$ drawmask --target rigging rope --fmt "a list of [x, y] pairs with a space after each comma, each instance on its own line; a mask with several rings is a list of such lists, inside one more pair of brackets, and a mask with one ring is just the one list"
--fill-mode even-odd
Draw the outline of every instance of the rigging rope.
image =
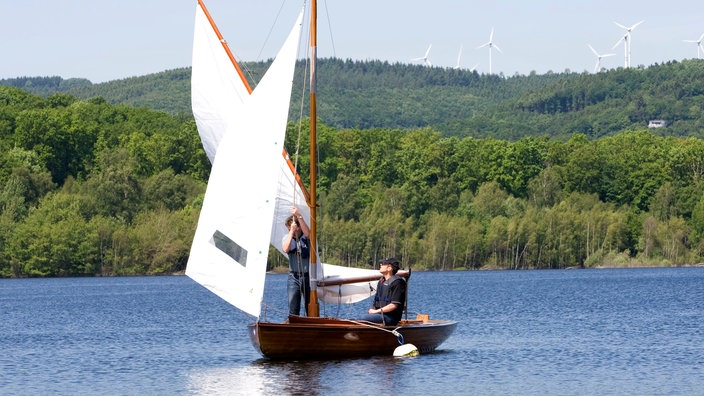
[[325, 7], [325, 11], [328, 24], [328, 27], [330, 34], [331, 45], [334, 59], [336, 57], [336, 53], [333, 34], [332, 30], [331, 19], [329, 15], [329, 8], [327, 5], [327, 1], [324, 1]]
[[281, 14], [283, 9], [286, 2], [286, 0], [283, 0], [271, 26], [270, 27], [269, 31], [261, 47], [256, 59], [259, 61], [264, 48], [269, 40], [269, 39], [274, 28], [277, 24], [277, 22]]
[[353, 320], [351, 319], [341, 319], [349, 322], [355, 324], [372, 328], [385, 332], [391, 333], [396, 337], [398, 342], [402, 345], [405, 341], [403, 335], [398, 331], [403, 326], [398, 326], [391, 330], [380, 327], [377, 325], [370, 322]]

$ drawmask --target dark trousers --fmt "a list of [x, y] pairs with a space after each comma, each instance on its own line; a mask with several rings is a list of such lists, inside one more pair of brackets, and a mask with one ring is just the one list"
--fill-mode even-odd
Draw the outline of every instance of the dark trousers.
[[290, 272], [288, 278], [287, 284], [289, 308], [289, 314], [294, 315], [300, 315], [302, 297], [304, 300], [304, 312], [307, 317], [308, 313], [308, 305], [310, 301], [310, 278], [308, 273], [300, 274], [294, 272]]
[[362, 317], [361, 320], [367, 321], [375, 323], [382, 323], [389, 326], [397, 325], [398, 321], [386, 313], [383, 314], [367, 314]]

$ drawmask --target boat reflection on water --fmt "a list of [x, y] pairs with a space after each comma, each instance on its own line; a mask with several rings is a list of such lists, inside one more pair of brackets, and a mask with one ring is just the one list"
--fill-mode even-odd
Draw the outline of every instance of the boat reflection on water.
[[[383, 384], [391, 389], [399, 389], [407, 379], [407, 371], [416, 359], [412, 358], [375, 357], [364, 359], [345, 359], [321, 361], [274, 361], [267, 359], [262, 359], [249, 363], [245, 366], [214, 368], [189, 371], [186, 380], [187, 394], [228, 395], [289, 395], [293, 394], [322, 395], [335, 393], [341, 389], [356, 389], [361, 393]], [[341, 380], [345, 386], [340, 387]]]
[[188, 394], [227, 395], [237, 394], [258, 395], [264, 395], [282, 392], [285, 382], [281, 382], [281, 379], [276, 376], [267, 375], [266, 371], [259, 366], [254, 365], [232, 368], [211, 368], [192, 371], [187, 374], [187, 383], [186, 388]]
[[189, 394], [226, 395], [240, 394], [245, 395], [300, 394], [304, 392], [309, 395], [326, 394], [320, 383], [320, 376], [322, 368], [314, 362], [277, 362], [261, 359], [244, 366], [229, 368], [220, 368], [190, 371], [187, 375], [187, 389]]

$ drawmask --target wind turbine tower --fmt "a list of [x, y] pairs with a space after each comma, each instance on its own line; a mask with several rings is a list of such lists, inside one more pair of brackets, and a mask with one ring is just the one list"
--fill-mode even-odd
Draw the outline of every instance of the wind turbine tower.
[[616, 22], [613, 22], [617, 25], [626, 31], [624, 36], [616, 42], [612, 49], [617, 47], [622, 40], [624, 43], [624, 58], [625, 56], [624, 66], [629, 69], [631, 65], [631, 32], [639, 25], [645, 21], [641, 21], [629, 27], [623, 25]]
[[502, 53], [501, 49], [495, 44], [493, 42], [493, 37], [494, 29], [492, 28], [488, 42], [476, 48], [479, 49], [485, 47], [489, 47], [489, 74], [492, 74], [492, 49], [496, 48], [495, 49]]
[[704, 48], [703, 44], [704, 38], [704, 34], [702, 34], [698, 40], [683, 40], [684, 42], [695, 43], [696, 43], [697, 47], [697, 58], [701, 60], [701, 53], [704, 53]]
[[589, 44], [587, 44], [587, 45], [595, 55], [597, 58], [596, 64], [595, 66], [594, 73], [598, 73], [600, 71], [601, 67], [601, 59], [605, 57], [613, 56], [616, 55], [612, 53], [606, 54], [600, 54]]

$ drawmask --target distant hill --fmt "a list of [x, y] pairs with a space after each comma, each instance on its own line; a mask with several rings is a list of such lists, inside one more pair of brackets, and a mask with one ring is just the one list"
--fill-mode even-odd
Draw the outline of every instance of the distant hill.
[[[358, 61], [335, 59], [321, 59], [318, 65], [319, 115], [325, 124], [338, 128], [408, 128], [431, 127], [446, 136], [492, 137], [514, 141], [525, 136], [547, 136], [563, 139], [580, 132], [591, 138], [613, 135], [623, 130], [646, 126], [651, 119], [665, 120], [668, 126], [657, 131], [661, 134], [704, 137], [704, 60], [675, 61], [644, 68], [611, 70], [596, 74], [571, 72], [507, 76], [479, 74], [473, 71], [373, 61]], [[173, 114], [190, 114], [190, 68], [181, 68], [153, 74], [96, 84], [84, 79], [63, 79], [59, 77], [28, 77], [0, 80], [0, 85], [20, 87], [32, 93], [47, 96], [57, 92], [67, 93], [82, 99], [102, 97], [111, 104], [123, 104], [160, 110]], [[259, 80], [268, 66], [267, 62], [243, 64], [253, 86]], [[294, 93], [304, 88], [303, 71], [298, 71], [294, 83]], [[301, 112], [299, 99], [292, 101], [291, 119], [295, 120]], [[304, 115], [308, 101], [303, 100]]]
[[111, 104], [126, 104], [138, 107], [145, 107], [174, 114], [183, 113], [190, 113], [190, 68], [181, 68], [143, 76], [128, 78], [95, 84], [86, 79], [72, 79], [64, 80], [60, 77], [24, 77], [0, 80], [0, 85], [22, 88], [32, 93], [44, 96], [59, 92], [69, 94], [82, 99], [87, 99], [95, 97], [102, 97]]

